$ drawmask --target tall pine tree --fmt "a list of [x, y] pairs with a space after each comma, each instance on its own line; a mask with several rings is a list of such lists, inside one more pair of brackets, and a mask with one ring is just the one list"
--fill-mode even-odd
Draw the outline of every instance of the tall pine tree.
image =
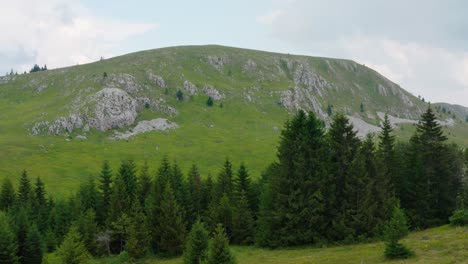
[[14, 189], [13, 185], [10, 179], [8, 178], [4, 178], [0, 189], [0, 211], [7, 211], [14, 205], [16, 198], [16, 193]]

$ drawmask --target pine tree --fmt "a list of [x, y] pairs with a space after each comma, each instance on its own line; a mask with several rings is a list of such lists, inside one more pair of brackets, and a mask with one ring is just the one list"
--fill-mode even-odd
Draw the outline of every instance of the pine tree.
[[234, 211], [232, 223], [232, 240], [234, 244], [244, 245], [253, 244], [254, 226], [254, 221], [252, 213], [250, 209], [246, 194], [242, 189]]
[[351, 193], [348, 193], [346, 184], [353, 180], [354, 175], [351, 174], [350, 167], [358, 150], [360, 142], [356, 135], [354, 128], [347, 118], [342, 114], [337, 114], [334, 118], [328, 133], [328, 138], [331, 154], [331, 176], [327, 181], [327, 196], [325, 200], [327, 201], [327, 218], [332, 220], [331, 226], [331, 230], [328, 232], [332, 240], [342, 240], [354, 234], [353, 230], [346, 221], [348, 210], [353, 206], [349, 204]]
[[90, 258], [85, 246], [76, 227], [72, 226], [66, 236], [62, 244], [57, 251], [57, 255], [61, 258], [63, 264], [81, 264], [85, 263]]
[[125, 212], [121, 214], [120, 214], [118, 218], [113, 222], [111, 224], [112, 229], [115, 240], [119, 241], [119, 253], [124, 251], [126, 243], [128, 239], [129, 232], [129, 228], [131, 224], [132, 219]]
[[8, 178], [4, 178], [2, 182], [2, 185], [0, 191], [0, 211], [7, 211], [14, 205], [16, 198], [16, 194], [12, 183], [10, 179]]
[[44, 184], [39, 177], [36, 180], [35, 188], [34, 193], [34, 202], [36, 206], [42, 207], [46, 206], [47, 202], [45, 195], [46, 195]]
[[414, 253], [398, 242], [401, 239], [405, 237], [409, 233], [407, 221], [406, 217], [404, 213], [398, 205], [394, 207], [391, 219], [389, 220], [384, 229], [384, 238], [386, 242], [385, 255], [388, 259], [405, 258], [411, 257]]
[[20, 208], [16, 215], [14, 219], [16, 236], [16, 240], [18, 244], [18, 248], [17, 255], [19, 258], [21, 264], [23, 264], [23, 257], [26, 256], [27, 252], [26, 246], [26, 242], [29, 231], [30, 225], [27, 212], [25, 208]]
[[137, 197], [137, 181], [135, 173], [135, 164], [130, 160], [126, 161], [123, 161], [119, 169], [119, 172], [116, 177], [112, 195], [111, 198], [111, 208], [110, 215], [111, 219], [116, 219], [129, 208], [132, 206]]
[[29, 229], [26, 237], [24, 254], [21, 258], [21, 263], [24, 264], [41, 264], [43, 256], [42, 247], [41, 235], [35, 225], [32, 225]]
[[148, 253], [150, 245], [150, 237], [148, 233], [147, 219], [141, 208], [141, 206], [136, 202], [133, 207], [132, 213], [130, 217], [130, 224], [128, 228], [128, 236], [127, 240], [125, 244], [125, 249], [128, 253], [129, 257], [136, 259], [142, 258]]
[[325, 231], [324, 208], [324, 197], [323, 186], [325, 177], [327, 173], [327, 153], [325, 149], [324, 131], [320, 120], [316, 118], [315, 114], [300, 111], [290, 122], [287, 122], [281, 134], [281, 139], [278, 151], [279, 162], [273, 174], [268, 179], [268, 188], [266, 192], [269, 196], [267, 200], [270, 208], [262, 205], [261, 219], [258, 220], [263, 224], [261, 228], [264, 235], [268, 235], [267, 239], [259, 243], [271, 247], [297, 245], [311, 243], [321, 240], [322, 235]]
[[75, 226], [76, 226], [81, 236], [83, 242], [88, 252], [93, 255], [97, 255], [98, 251], [98, 247], [96, 237], [97, 232], [98, 234], [98, 226], [96, 220], [96, 213], [91, 209], [86, 210], [77, 221]]
[[183, 250], [183, 246], [185, 235], [185, 224], [183, 221], [183, 214], [175, 198], [174, 193], [171, 187], [170, 183], [167, 183], [163, 193], [162, 198], [160, 210], [160, 220], [158, 224], [159, 230], [160, 231], [158, 244], [161, 252], [167, 255], [172, 256], [180, 254]]
[[233, 209], [231, 205], [230, 199], [226, 193], [224, 193], [221, 198], [216, 204], [213, 200], [213, 204], [211, 205], [210, 212], [211, 213], [210, 218], [212, 231], [216, 226], [218, 224], [222, 224], [229, 239], [232, 235], [232, 227]]
[[228, 158], [226, 160], [218, 176], [217, 187], [217, 198], [219, 199], [221, 198], [223, 194], [227, 194], [230, 200], [232, 198], [233, 184], [233, 178], [232, 165]]
[[242, 193], [244, 193], [246, 199], [247, 199], [250, 210], [254, 210], [256, 206], [255, 205], [255, 196], [252, 189], [250, 176], [247, 168], [245, 164], [241, 163], [240, 167], [234, 180], [234, 191], [235, 201], [239, 201], [240, 198]]
[[200, 217], [202, 213], [203, 208], [202, 207], [202, 182], [200, 174], [196, 165], [193, 164], [188, 174], [188, 178], [187, 193], [188, 197], [187, 202], [189, 202], [187, 213], [188, 218], [192, 219], [196, 219]]
[[396, 169], [395, 150], [395, 137], [393, 134], [393, 130], [387, 113], [386, 115], [385, 113], [384, 120], [381, 125], [382, 132], [379, 135], [378, 155], [381, 161], [383, 176], [381, 184], [382, 189], [383, 188], [390, 193], [386, 194], [393, 197], [400, 194], [396, 194], [395, 190], [401, 188], [401, 182], [396, 178], [396, 174], [395, 169]]
[[214, 105], [214, 101], [212, 97], [211, 96], [209, 97], [208, 98], [206, 103], [207, 105], [208, 106], [210, 107]]
[[31, 185], [25, 169], [22, 173], [20, 180], [18, 191], [18, 201], [21, 206], [26, 206], [29, 204], [31, 197], [32, 193], [31, 192]]
[[149, 196], [151, 192], [152, 188], [152, 183], [151, 178], [149, 172], [149, 167], [147, 162], [145, 160], [145, 162], [142, 167], [140, 173], [138, 180], [139, 191], [138, 192], [138, 198], [140, 202], [141, 206], [144, 206], [146, 200]]
[[100, 196], [99, 210], [97, 211], [98, 215], [98, 221], [102, 226], [107, 218], [110, 209], [110, 205], [112, 193], [111, 184], [112, 186], [112, 172], [108, 161], [104, 161], [102, 167], [99, 177], [99, 189], [101, 197]]
[[17, 241], [15, 235], [12, 231], [12, 227], [9, 222], [9, 220], [7, 216], [4, 212], [0, 212], [0, 263], [5, 264], [19, 264], [18, 258], [16, 254], [18, 249]]
[[206, 255], [206, 251], [208, 247], [208, 232], [205, 227], [204, 223], [199, 220], [197, 220], [194, 224], [188, 236], [187, 241], [185, 245], [183, 258], [184, 260], [184, 264], [201, 264], [205, 259]]
[[235, 259], [230, 251], [229, 246], [229, 241], [224, 232], [222, 225], [218, 225], [215, 230], [213, 237], [209, 241], [208, 253], [207, 257], [206, 264], [232, 264], [236, 263]]

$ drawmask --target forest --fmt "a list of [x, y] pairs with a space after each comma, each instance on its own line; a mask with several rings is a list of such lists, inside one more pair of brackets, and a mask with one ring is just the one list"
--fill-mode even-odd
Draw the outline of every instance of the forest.
[[229, 244], [276, 248], [304, 245], [334, 245], [390, 239], [389, 243], [398, 241], [399, 235], [388, 228], [418, 230], [450, 223], [466, 224], [468, 220], [468, 151], [448, 141], [430, 106], [421, 118], [410, 141], [397, 141], [387, 115], [381, 125], [382, 131], [376, 135], [370, 134], [361, 140], [345, 115], [336, 113], [328, 129], [314, 113], [299, 112], [284, 124], [277, 150], [277, 160], [267, 167], [260, 177], [251, 177], [248, 168], [248, 161], [236, 161], [241, 165], [236, 168], [228, 157], [216, 175], [201, 175], [195, 163], [186, 174], [177, 164], [166, 156], [157, 164], [144, 163], [140, 168], [134, 160], [123, 160], [118, 168], [113, 168], [104, 160], [101, 170], [81, 184], [70, 198], [54, 198], [39, 177], [31, 177], [26, 170], [20, 175], [16, 189], [9, 177], [4, 177], [0, 191], [0, 263], [44, 263], [47, 253], [55, 252], [64, 263], [84, 263], [91, 258], [125, 254], [133, 263], [152, 254], [161, 257], [183, 256], [184, 263], [235, 263], [235, 257], [229, 250]]

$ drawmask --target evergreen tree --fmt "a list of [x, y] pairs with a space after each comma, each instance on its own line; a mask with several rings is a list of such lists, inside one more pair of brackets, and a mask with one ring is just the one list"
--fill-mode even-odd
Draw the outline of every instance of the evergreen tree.
[[2, 185], [0, 191], [0, 211], [7, 211], [14, 205], [16, 198], [16, 194], [12, 183], [10, 179], [8, 178], [4, 178], [2, 182]]
[[18, 191], [18, 201], [21, 206], [26, 206], [29, 204], [31, 197], [32, 193], [31, 192], [31, 185], [25, 169], [22, 173], [20, 180]]
[[119, 241], [119, 244], [118, 253], [120, 253], [124, 251], [126, 244], [127, 239], [128, 241], [129, 230], [131, 223], [132, 219], [124, 212], [125, 213], [120, 214], [118, 218], [111, 224], [112, 229], [114, 238], [115, 240]]
[[185, 264], [202, 264], [206, 256], [206, 251], [208, 247], [208, 232], [206, 229], [204, 224], [198, 219], [194, 224], [188, 236], [187, 241], [185, 245], [183, 259]]
[[315, 114], [300, 111], [290, 122], [287, 122], [281, 134], [281, 139], [278, 151], [279, 162], [269, 179], [268, 189], [265, 193], [269, 195], [267, 201], [270, 208], [264, 205], [260, 216], [265, 218], [259, 219], [262, 224], [262, 233], [269, 238], [258, 243], [270, 247], [296, 245], [312, 243], [319, 241], [325, 232], [325, 222], [323, 218], [325, 208], [323, 186], [325, 177], [327, 173], [327, 154], [325, 150], [324, 131], [320, 120], [316, 118]]
[[391, 196], [400, 195], [395, 193], [395, 188], [401, 189], [401, 182], [396, 177], [396, 173], [395, 146], [395, 137], [393, 134], [393, 130], [387, 113], [386, 115], [385, 113], [384, 120], [381, 125], [382, 130], [379, 136], [378, 154], [381, 161], [382, 170], [383, 174], [380, 185], [386, 192], [388, 191], [389, 193], [384, 195]]
[[132, 213], [130, 219], [130, 224], [128, 228], [128, 238], [125, 245], [125, 249], [128, 253], [129, 257], [136, 259], [144, 257], [147, 253], [149, 249], [150, 245], [150, 237], [148, 233], [147, 219], [141, 208], [141, 206], [136, 202], [133, 207]]
[[208, 107], [209, 106], [210, 107], [214, 105], [214, 101], [212, 97], [210, 96], [209, 96], [206, 103]]
[[98, 226], [96, 220], [96, 213], [91, 209], [86, 210], [77, 221], [75, 226], [80, 234], [83, 242], [88, 252], [93, 255], [97, 255], [98, 251], [98, 247], [97, 243], [96, 236], [98, 232]]
[[137, 181], [135, 173], [135, 164], [130, 160], [122, 162], [115, 180], [115, 184], [113, 190], [111, 198], [111, 211], [110, 213], [111, 219], [118, 219], [120, 215], [132, 206], [137, 197]]
[[183, 246], [185, 235], [185, 224], [183, 221], [183, 214], [175, 198], [174, 193], [171, 187], [170, 183], [167, 183], [163, 193], [162, 198], [160, 210], [160, 220], [158, 224], [159, 230], [159, 239], [158, 244], [161, 252], [167, 255], [172, 256], [180, 254], [183, 250]]
[[187, 193], [188, 197], [187, 202], [189, 202], [189, 205], [187, 209], [187, 214], [188, 218], [192, 219], [196, 219], [200, 217], [203, 209], [202, 206], [202, 182], [200, 174], [196, 165], [193, 164], [188, 174], [188, 178]]
[[66, 236], [62, 244], [57, 251], [57, 255], [61, 258], [63, 264], [81, 264], [86, 263], [89, 258], [90, 258], [85, 246], [76, 227], [72, 226]]
[[201, 206], [205, 216], [209, 215], [208, 210], [214, 198], [215, 194], [215, 188], [213, 180], [211, 174], [208, 174], [208, 175], [204, 181], [202, 181], [202, 191]]
[[357, 175], [351, 173], [350, 167], [358, 150], [360, 142], [356, 135], [354, 128], [347, 118], [342, 114], [337, 114], [334, 118], [328, 133], [328, 138], [331, 154], [331, 176], [327, 181], [327, 196], [325, 200], [327, 201], [327, 218], [331, 220], [331, 230], [328, 232], [332, 240], [342, 240], [353, 235], [353, 231], [346, 219], [348, 212], [352, 206], [349, 202], [352, 194], [347, 192], [348, 187], [346, 185], [350, 182], [354, 181], [353, 177]]
[[228, 158], [226, 160], [218, 176], [217, 187], [217, 199], [219, 199], [226, 193], [230, 200], [232, 198], [233, 184], [233, 178], [232, 165]]
[[26, 237], [24, 254], [21, 258], [21, 263], [24, 264], [41, 264], [42, 262], [43, 256], [42, 247], [41, 236], [36, 226], [32, 225], [29, 229]]
[[184, 96], [183, 92], [179, 89], [176, 93], [176, 96], [178, 101], [182, 101], [184, 100]]
[[385, 255], [388, 259], [403, 258], [407, 258], [415, 254], [397, 241], [407, 236], [408, 232], [409, 232], [406, 217], [404, 213], [397, 204], [394, 208], [391, 219], [390, 219], [385, 227], [384, 232], [384, 238], [386, 242]]
[[139, 185], [138, 192], [138, 198], [142, 207], [143, 206], [146, 200], [149, 196], [151, 192], [152, 188], [152, 183], [151, 178], [149, 172], [149, 167], [147, 161], [146, 163], [146, 160], [141, 169], [138, 181], [138, 187]]
[[33, 216], [39, 230], [41, 234], [45, 232], [48, 227], [48, 221], [49, 209], [46, 197], [46, 193], [44, 185], [39, 176], [36, 180], [33, 197], [34, 197], [32, 204], [34, 205]]
[[253, 240], [254, 228], [254, 221], [252, 213], [250, 209], [246, 194], [242, 189], [234, 211], [232, 223], [232, 240], [234, 244], [238, 244], [243, 245], [252, 244]]
[[44, 184], [39, 177], [36, 180], [35, 188], [34, 193], [34, 201], [36, 206], [42, 207], [46, 206], [47, 202], [45, 195], [46, 195]]
[[26, 263], [22, 260], [27, 254], [26, 242], [28, 234], [29, 234], [30, 223], [28, 217], [27, 212], [25, 208], [20, 208], [19, 211], [15, 216], [14, 223], [15, 223], [16, 239], [18, 244], [18, 248], [17, 255], [19, 258], [21, 264]]
[[229, 246], [229, 241], [224, 232], [222, 225], [218, 225], [215, 230], [213, 237], [209, 241], [208, 253], [207, 257], [206, 264], [232, 264], [236, 263], [235, 259], [230, 251]]
[[17, 240], [14, 233], [12, 231], [12, 227], [9, 222], [9, 220], [7, 216], [4, 212], [0, 212], [0, 263], [5, 264], [18, 264], [17, 250], [18, 250]]
[[103, 225], [108, 216], [108, 213], [110, 209], [110, 205], [112, 193], [111, 184], [112, 186], [112, 172], [108, 161], [104, 161], [102, 167], [99, 177], [99, 189], [101, 197], [100, 198], [98, 214], [98, 222]]
[[211, 206], [210, 213], [211, 227], [213, 231], [217, 224], [222, 224], [228, 237], [230, 238], [232, 234], [232, 227], [233, 209], [229, 198], [226, 192], [216, 204], [213, 200], [213, 204]]

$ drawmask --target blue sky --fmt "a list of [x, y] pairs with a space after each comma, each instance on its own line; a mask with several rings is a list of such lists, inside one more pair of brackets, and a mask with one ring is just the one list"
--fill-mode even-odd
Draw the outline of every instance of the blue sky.
[[432, 102], [443, 101], [468, 106], [468, 15], [468, 2], [460, 0], [437, 1], [433, 0], [394, 1], [372, 0], [349, 1], [283, 0], [235, 1], [142, 1], [40, 0], [20, 0], [14, 1], [0, 0], [1, 11], [0, 28], [0, 72], [13, 70], [22, 71], [29, 69], [34, 63], [47, 64], [49, 68], [54, 68], [91, 62], [103, 56], [107, 58], [140, 50], [179, 45], [215, 44], [306, 55], [352, 59], [373, 68], [415, 95], [421, 95]]

